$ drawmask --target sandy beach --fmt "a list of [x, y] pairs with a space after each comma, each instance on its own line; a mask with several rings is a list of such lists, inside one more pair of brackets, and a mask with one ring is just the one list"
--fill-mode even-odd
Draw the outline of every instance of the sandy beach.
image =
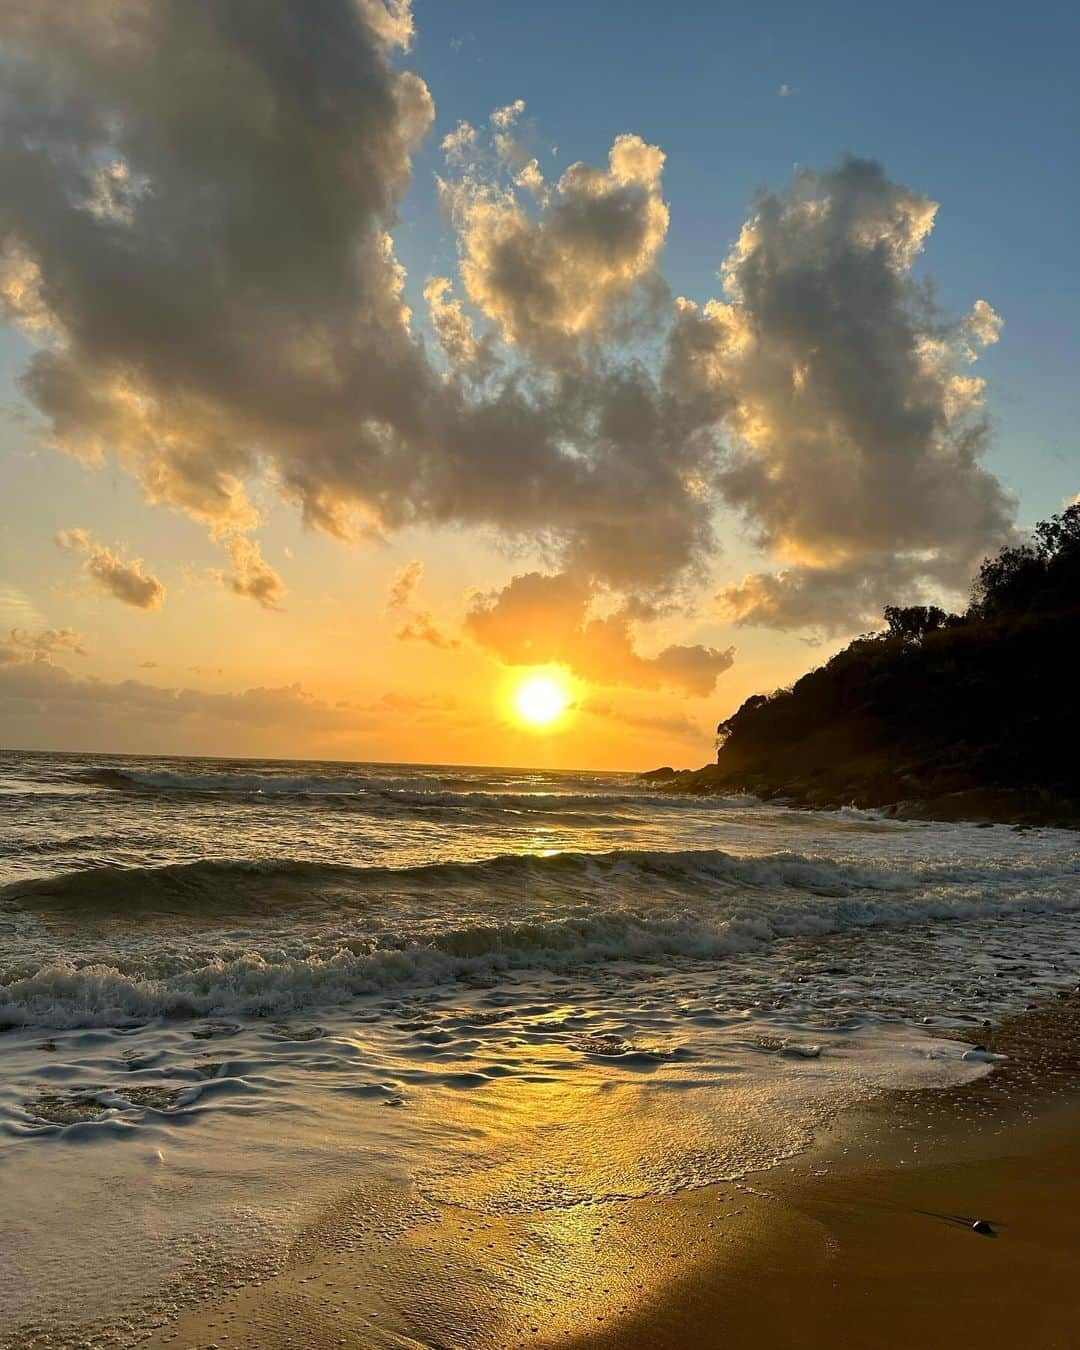
[[[986, 1033], [990, 1048], [1009, 1057], [992, 1075], [963, 1087], [932, 1092], [892, 1093], [836, 1119], [805, 1154], [766, 1172], [673, 1196], [498, 1217], [455, 1206], [431, 1207], [422, 1225], [399, 1222], [412, 1200], [407, 1187], [353, 1195], [299, 1240], [285, 1270], [261, 1286], [222, 1291], [157, 1334], [149, 1346], [179, 1348], [340, 1346], [527, 1347], [801, 1347], [1016, 1346], [1045, 1350], [1076, 1345], [1080, 1193], [1080, 999], [1050, 1000]], [[978, 1219], [991, 1226], [988, 1234], [972, 1229]]]

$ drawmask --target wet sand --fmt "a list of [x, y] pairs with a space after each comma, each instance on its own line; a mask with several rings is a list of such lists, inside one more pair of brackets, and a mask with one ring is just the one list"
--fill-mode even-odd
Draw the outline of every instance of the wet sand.
[[[985, 1035], [990, 1048], [1010, 1056], [1003, 1069], [966, 1088], [888, 1096], [837, 1120], [808, 1153], [778, 1168], [729, 1184], [663, 1197], [506, 1216], [419, 1204], [406, 1182], [356, 1194], [299, 1240], [284, 1271], [260, 1286], [229, 1291], [182, 1316], [149, 1343], [155, 1347], [329, 1347], [333, 1346], [536, 1347], [724, 1347], [952, 1347], [958, 1345], [1054, 1350], [1080, 1343], [1080, 997], [1049, 1002]], [[979, 1218], [994, 1230], [983, 1236], [970, 1227]]]

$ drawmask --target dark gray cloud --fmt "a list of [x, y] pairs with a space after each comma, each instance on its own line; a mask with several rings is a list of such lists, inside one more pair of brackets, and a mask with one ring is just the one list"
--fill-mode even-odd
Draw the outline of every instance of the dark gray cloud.
[[465, 619], [464, 628], [473, 640], [513, 666], [560, 662], [584, 679], [603, 685], [626, 685], [644, 689], [667, 689], [702, 698], [713, 692], [717, 678], [734, 663], [733, 649], [721, 651], [698, 645], [670, 645], [651, 658], [640, 655], [636, 649], [633, 621], [625, 610], [603, 617], [590, 617], [593, 595], [588, 587], [572, 575], [529, 573], [514, 577], [502, 591], [476, 599]]

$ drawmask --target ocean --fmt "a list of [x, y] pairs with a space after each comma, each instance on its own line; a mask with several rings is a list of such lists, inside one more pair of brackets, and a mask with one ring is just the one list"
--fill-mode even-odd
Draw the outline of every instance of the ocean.
[[748, 798], [671, 796], [628, 775], [460, 767], [2, 753], [0, 769], [0, 1347], [131, 1345], [212, 1290], [268, 1279], [312, 1226], [348, 1202], [347, 1240], [356, 1246], [450, 1204], [481, 1216], [564, 1211], [732, 1180], [791, 1158], [841, 1109], [899, 1087], [932, 1089], [993, 1071], [993, 1056], [979, 1047], [982, 1028], [1039, 996], [1075, 985], [1080, 968], [1080, 860], [1072, 832], [900, 821], [867, 811], [806, 812]]

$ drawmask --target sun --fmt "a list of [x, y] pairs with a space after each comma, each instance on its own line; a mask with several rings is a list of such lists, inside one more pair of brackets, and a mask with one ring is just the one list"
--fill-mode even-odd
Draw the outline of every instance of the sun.
[[536, 728], [550, 726], [568, 709], [571, 700], [569, 690], [555, 678], [548, 675], [534, 675], [524, 679], [517, 687], [512, 696], [513, 706], [518, 717], [527, 725]]

